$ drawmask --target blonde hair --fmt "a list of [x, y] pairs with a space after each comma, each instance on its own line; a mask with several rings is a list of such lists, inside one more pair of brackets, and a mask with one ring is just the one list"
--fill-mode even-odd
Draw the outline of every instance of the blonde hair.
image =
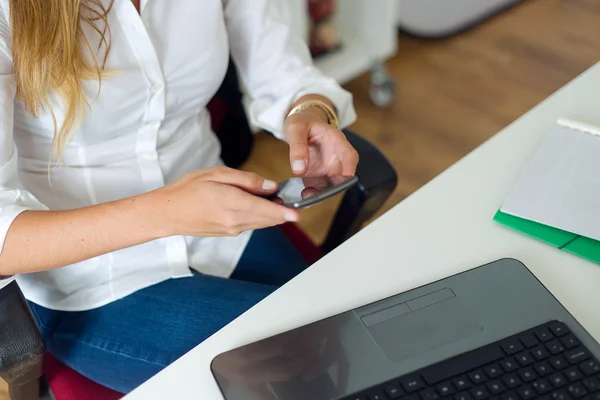
[[[73, 130], [85, 110], [87, 104], [83, 90], [83, 80], [101, 80], [110, 46], [108, 19], [114, 0], [110, 0], [108, 7], [104, 6], [101, 0], [10, 0], [11, 44], [17, 96], [33, 116], [39, 116], [41, 111], [47, 111], [51, 113], [54, 123], [53, 149], [59, 158]], [[56, 92], [62, 100], [66, 112], [60, 129], [49, 101], [50, 91]], [[92, 48], [83, 31], [84, 23], [90, 26], [101, 36], [97, 49]], [[104, 46], [104, 54], [101, 61], [97, 55]]]

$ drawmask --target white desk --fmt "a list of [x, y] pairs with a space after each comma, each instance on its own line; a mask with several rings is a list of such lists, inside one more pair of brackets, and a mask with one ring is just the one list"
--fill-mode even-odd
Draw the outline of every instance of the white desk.
[[558, 117], [564, 116], [584, 118], [588, 122], [600, 124], [600, 64], [597, 65], [491, 139], [294, 280], [187, 354], [128, 396], [125, 400], [197, 400], [222, 399], [209, 370], [211, 359], [219, 353], [268, 336], [417, 287], [500, 258], [513, 257], [523, 261], [532, 271], [596, 339], [600, 340], [600, 267], [498, 225], [491, 220], [507, 193], [520, 168]]

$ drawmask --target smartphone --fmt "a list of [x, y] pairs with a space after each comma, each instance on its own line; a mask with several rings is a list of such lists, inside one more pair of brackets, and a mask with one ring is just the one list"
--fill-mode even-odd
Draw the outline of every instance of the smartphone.
[[331, 177], [316, 177], [292, 178], [280, 183], [279, 188], [277, 193], [269, 198], [288, 207], [298, 209], [305, 208], [311, 206], [349, 189], [358, 183], [358, 178], [355, 176], [333, 176]]

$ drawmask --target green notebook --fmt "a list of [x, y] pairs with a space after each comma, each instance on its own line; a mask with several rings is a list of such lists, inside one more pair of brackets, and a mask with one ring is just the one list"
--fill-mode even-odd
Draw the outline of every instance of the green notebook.
[[562, 230], [549, 226], [511, 215], [498, 211], [494, 217], [495, 221], [513, 229], [543, 241], [560, 249], [577, 255], [589, 260], [600, 264], [600, 241], [595, 240]]

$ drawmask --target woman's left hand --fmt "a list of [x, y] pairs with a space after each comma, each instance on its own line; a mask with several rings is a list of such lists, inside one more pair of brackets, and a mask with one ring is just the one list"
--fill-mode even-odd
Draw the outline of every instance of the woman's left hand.
[[293, 172], [297, 175], [304, 175], [308, 177], [341, 175], [350, 176], [355, 174], [359, 158], [358, 154], [341, 131], [328, 124], [327, 116], [324, 111], [317, 107], [310, 107], [287, 117], [284, 127], [284, 135], [290, 147], [290, 160]]

